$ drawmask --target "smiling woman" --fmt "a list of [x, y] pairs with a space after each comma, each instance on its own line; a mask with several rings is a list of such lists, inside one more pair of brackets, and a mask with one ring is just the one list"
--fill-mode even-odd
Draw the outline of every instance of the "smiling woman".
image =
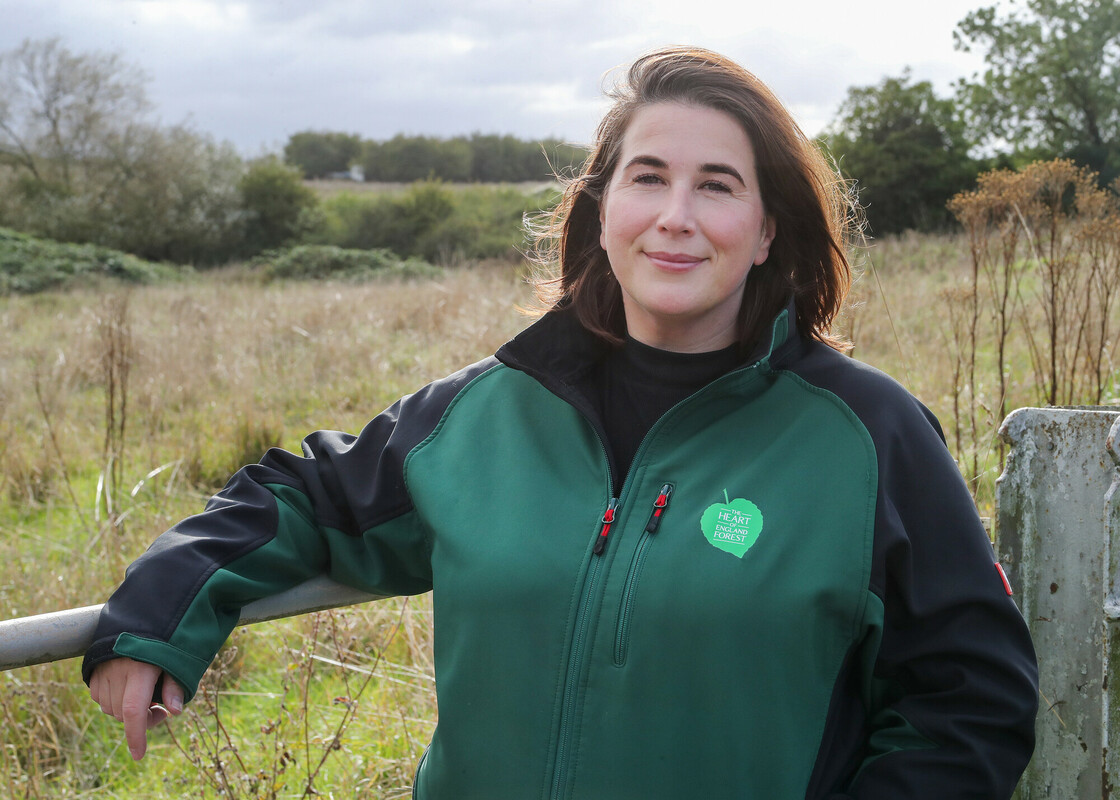
[[661, 103], [641, 108], [634, 116], [623, 140], [620, 161], [600, 206], [601, 243], [620, 287], [628, 334], [647, 345], [679, 352], [704, 352], [732, 345], [737, 339], [736, 321], [750, 269], [765, 262], [774, 236], [775, 221], [765, 213], [755, 170], [753, 148], [741, 126], [729, 115], [718, 110], [675, 103]]
[[[735, 305], [736, 325], [734, 340], [743, 356], [781, 309], [792, 299], [799, 333], [843, 349], [845, 344], [829, 332], [851, 282], [846, 251], [861, 215], [848, 187], [767, 86], [750, 73], [723, 57], [712, 55], [719, 66], [689, 55], [708, 51], [685, 51], [673, 64], [651, 57], [637, 60], [625, 82], [613, 91], [614, 104], [600, 123], [594, 148], [581, 175], [571, 182], [549, 225], [540, 231], [541, 262], [559, 264], [559, 275], [539, 282], [538, 290], [545, 308], [567, 299], [584, 327], [611, 344], [622, 341], [629, 321], [624, 319], [624, 293], [611, 270], [603, 232], [609, 186], [651, 159], [669, 167], [657, 154], [637, 153], [623, 157], [624, 147], [634, 151], [639, 136], [663, 147], [672, 139], [691, 152], [677, 154], [695, 159], [692, 168], [711, 166], [711, 178], [738, 179], [732, 207], [748, 197], [762, 206], [767, 228], [759, 233], [758, 263], [766, 262], [766, 269], [748, 269]], [[704, 147], [729, 157], [731, 163], [712, 162], [700, 152]], [[717, 192], [718, 179], [701, 193]], [[659, 182], [662, 177], [649, 175], [644, 182]]]
[[105, 607], [82, 669], [97, 703], [123, 722], [132, 754], [143, 757], [146, 727], [180, 711], [246, 604], [322, 573], [375, 596], [433, 592], [438, 725], [414, 778], [416, 798], [615, 798], [745, 797], [778, 800], [1007, 799], [1032, 752], [1038, 676], [1032, 646], [936, 419], [889, 377], [844, 357], [829, 330], [848, 284], [844, 187], [766, 87], [737, 64], [708, 51], [670, 48], [639, 58], [618, 91], [584, 170], [569, 186], [553, 218], [559, 277], [541, 285], [550, 305], [540, 319], [489, 357], [399, 400], [355, 435], [320, 431], [305, 439], [301, 456], [275, 449], [237, 473], [201, 515], [179, 522], [134, 563]]

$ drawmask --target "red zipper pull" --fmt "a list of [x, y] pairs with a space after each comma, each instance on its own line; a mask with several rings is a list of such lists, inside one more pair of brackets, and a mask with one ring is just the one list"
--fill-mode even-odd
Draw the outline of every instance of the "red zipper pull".
[[593, 549], [594, 555], [601, 555], [605, 549], [608, 534], [613, 523], [616, 510], [619, 502], [618, 499], [612, 497], [602, 518], [602, 527]]
[[660, 524], [662, 515], [669, 503], [669, 499], [673, 490], [673, 484], [666, 483], [662, 487], [646, 527], [645, 531], [651, 534], [655, 534]]

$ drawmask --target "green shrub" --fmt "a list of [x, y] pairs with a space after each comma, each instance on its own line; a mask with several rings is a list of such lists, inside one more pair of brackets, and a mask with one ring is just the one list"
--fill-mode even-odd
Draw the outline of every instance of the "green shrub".
[[363, 250], [342, 248], [331, 245], [301, 245], [288, 250], [265, 253], [253, 261], [255, 265], [263, 267], [265, 276], [271, 279], [292, 279], [315, 280], [328, 278], [357, 281], [383, 277], [417, 278], [422, 277], [438, 277], [440, 270], [424, 260], [414, 257], [403, 260], [388, 249]]
[[349, 248], [387, 248], [404, 256], [417, 256], [434, 263], [448, 265], [464, 259], [496, 259], [517, 260], [524, 242], [523, 218], [526, 213], [532, 215], [556, 200], [553, 192], [525, 193], [516, 188], [475, 185], [454, 188], [437, 181], [420, 181], [397, 193], [365, 194], [341, 193], [322, 202], [323, 223], [318, 233], [311, 237], [314, 242]]
[[168, 265], [152, 263], [122, 252], [99, 246], [86, 244], [82, 245], [60, 243], [0, 228], [0, 295], [17, 293], [30, 294], [51, 289], [68, 288], [102, 279], [110, 279], [133, 284], [151, 283], [174, 277], [177, 269]]
[[244, 218], [244, 237], [248, 252], [254, 254], [268, 249], [281, 247], [298, 241], [313, 228], [319, 199], [314, 192], [303, 184], [299, 170], [284, 164], [274, 158], [265, 158], [251, 165], [238, 184]]
[[124, 251], [145, 259], [202, 266], [224, 263], [244, 252], [242, 214], [237, 184], [246, 167], [234, 147], [180, 125], [169, 128], [138, 126], [132, 130], [119, 158], [86, 158], [74, 164], [67, 181], [49, 174], [43, 179], [0, 165], [0, 226], [59, 241], [95, 244]]

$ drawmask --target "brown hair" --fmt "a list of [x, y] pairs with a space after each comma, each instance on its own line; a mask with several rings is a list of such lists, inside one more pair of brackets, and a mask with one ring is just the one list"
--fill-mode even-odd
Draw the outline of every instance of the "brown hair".
[[554, 274], [536, 282], [538, 298], [547, 309], [569, 304], [585, 329], [610, 342], [619, 344], [625, 331], [621, 289], [611, 274], [606, 254], [600, 245], [599, 205], [618, 162], [625, 132], [637, 109], [656, 103], [675, 102], [712, 108], [733, 116], [744, 129], [753, 148], [761, 196], [767, 214], [776, 221], [776, 234], [766, 262], [749, 270], [739, 315], [738, 340], [743, 351], [752, 346], [792, 294], [799, 331], [843, 350], [843, 344], [828, 333], [850, 286], [850, 268], [846, 253], [850, 234], [856, 230], [857, 208], [845, 182], [802, 131], [775, 95], [754, 75], [723, 56], [703, 49], [672, 47], [645, 54], [631, 65], [625, 82], [607, 94], [615, 101], [598, 126], [595, 143], [579, 175], [570, 181], [546, 225], [535, 231], [537, 264], [548, 264]]

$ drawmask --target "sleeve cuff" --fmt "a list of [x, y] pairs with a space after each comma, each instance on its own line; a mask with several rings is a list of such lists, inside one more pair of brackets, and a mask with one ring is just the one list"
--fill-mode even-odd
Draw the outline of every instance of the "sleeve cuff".
[[209, 665], [209, 660], [204, 660], [166, 642], [141, 637], [127, 633], [121, 633], [113, 643], [112, 652], [114, 657], [125, 657], [155, 665], [176, 680], [184, 689], [184, 702], [192, 699], [197, 690], [198, 684]]

